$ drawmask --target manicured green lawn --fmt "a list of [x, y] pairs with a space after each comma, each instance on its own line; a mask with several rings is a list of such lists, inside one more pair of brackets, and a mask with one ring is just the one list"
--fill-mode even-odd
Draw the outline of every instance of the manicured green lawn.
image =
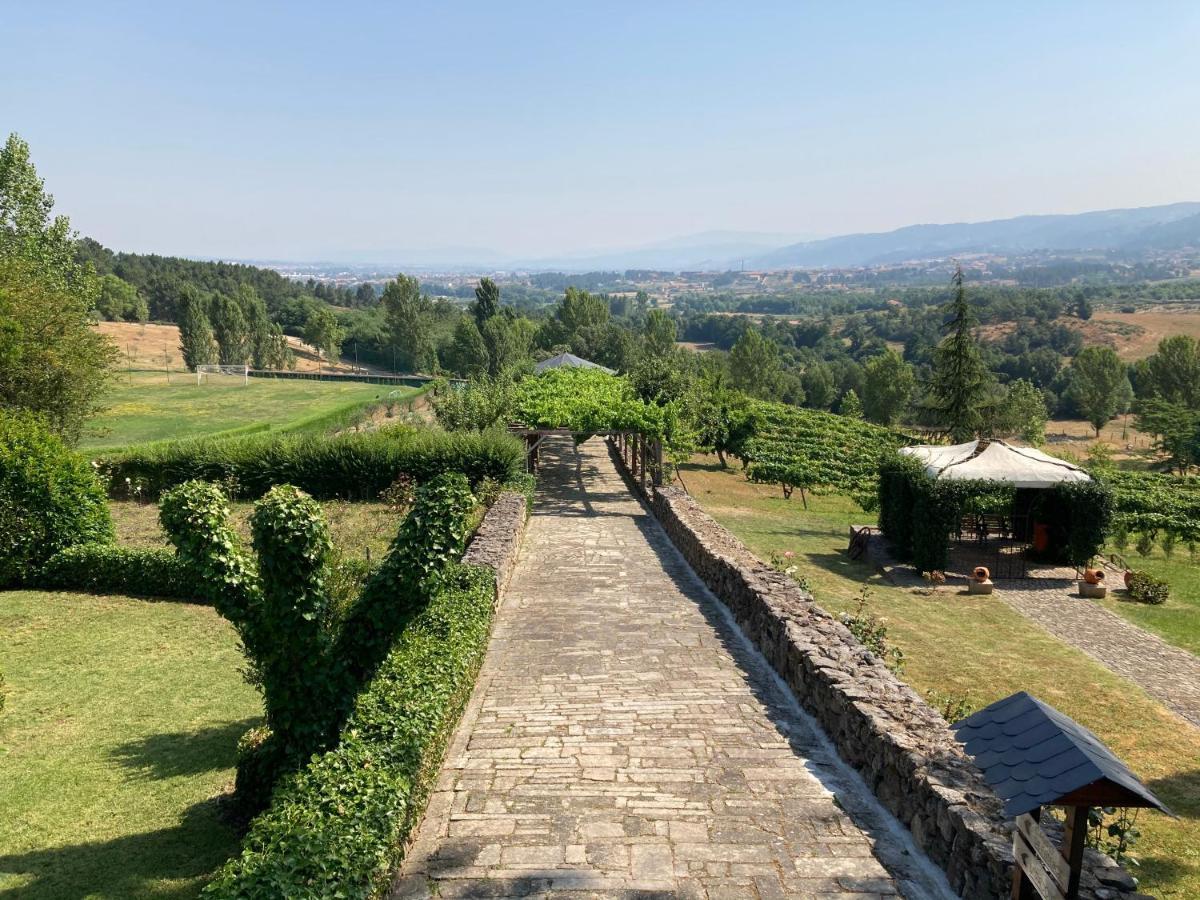
[[180, 603], [154, 602], [118, 597], [20, 591], [0, 593], [0, 663], [8, 699], [0, 716], [0, 895], [28, 898], [183, 898], [195, 896], [208, 876], [238, 848], [238, 836], [226, 817], [225, 801], [232, 787], [236, 742], [243, 732], [260, 721], [261, 698], [241, 677], [243, 662], [232, 628], [210, 608]]
[[400, 401], [416, 394], [417, 390], [353, 382], [341, 383], [301, 380], [250, 379], [247, 385], [230, 378], [197, 386], [193, 375], [173, 374], [168, 385], [165, 373], [137, 372], [119, 375], [106, 399], [107, 409], [93, 420], [81, 444], [84, 450], [106, 449], [159, 440], [202, 436], [257, 425], [288, 426], [350, 410], [394, 394]]
[[703, 507], [765, 560], [773, 552], [792, 551], [818, 602], [831, 612], [852, 611], [865, 584], [871, 592], [869, 608], [887, 621], [890, 641], [905, 652], [904, 680], [931, 698], [966, 698], [977, 708], [1019, 690], [1027, 690], [1093, 729], [1182, 817], [1176, 822], [1156, 813], [1143, 813], [1138, 821], [1144, 836], [1134, 855], [1140, 857], [1143, 889], [1162, 898], [1200, 897], [1200, 731], [1169, 711], [1131, 683], [1112, 674], [1090, 658], [1060, 642], [995, 598], [971, 597], [947, 587], [926, 595], [887, 584], [870, 566], [847, 559], [848, 525], [873, 523], [875, 519], [841, 496], [810, 497], [806, 513], [797, 494], [785, 501], [777, 488], [749, 483], [734, 470], [724, 471], [707, 459], [683, 469], [687, 486]]
[[1169, 642], [1200, 655], [1200, 568], [1190, 561], [1187, 549], [1180, 547], [1169, 560], [1159, 548], [1145, 558], [1127, 550], [1123, 555], [1130, 566], [1166, 580], [1170, 585], [1170, 596], [1165, 604], [1155, 606], [1129, 601], [1122, 590], [1111, 592], [1104, 605], [1135, 624], [1162, 637]]

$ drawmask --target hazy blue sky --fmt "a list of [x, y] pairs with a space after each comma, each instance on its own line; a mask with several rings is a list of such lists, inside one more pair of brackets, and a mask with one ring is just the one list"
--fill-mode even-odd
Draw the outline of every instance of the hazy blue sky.
[[624, 246], [713, 229], [829, 234], [937, 222], [1200, 200], [1200, 3], [1175, 3], [596, 3], [196, 3], [41, 3], [0, 0], [0, 132], [17, 131], [31, 143], [36, 164], [75, 227], [118, 249], [246, 258], [402, 260], [429, 248], [474, 247], [527, 256]]

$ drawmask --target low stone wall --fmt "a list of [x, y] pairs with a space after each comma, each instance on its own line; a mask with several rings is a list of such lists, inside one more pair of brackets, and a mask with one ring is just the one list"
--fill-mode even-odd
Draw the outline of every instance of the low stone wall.
[[[651, 489], [646, 501], [670, 538], [705, 584], [731, 611], [745, 634], [753, 641], [807, 711], [817, 719], [845, 761], [855, 768], [885, 807], [910, 829], [917, 847], [945, 871], [952, 888], [964, 898], [999, 898], [1011, 895], [1013, 824], [1004, 817], [1001, 803], [953, 735], [944, 719], [872, 654], [839, 621], [820, 608], [794, 580], [755, 557], [741, 541], [707, 515], [691, 497], [675, 487]], [[1080, 897], [1095, 900], [1134, 897], [1129, 876], [1099, 854], [1089, 851]]]
[[500, 597], [507, 584], [515, 566], [527, 516], [527, 499], [522, 493], [506, 492], [501, 494], [488, 510], [463, 556], [462, 563], [488, 567], [494, 571], [496, 582], [496, 598]]

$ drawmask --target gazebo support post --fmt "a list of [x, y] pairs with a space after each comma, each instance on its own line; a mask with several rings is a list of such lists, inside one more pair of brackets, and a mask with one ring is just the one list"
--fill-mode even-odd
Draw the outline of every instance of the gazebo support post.
[[1064, 837], [1061, 850], [1069, 866], [1069, 880], [1066, 893], [1067, 900], [1077, 900], [1088, 825], [1089, 806], [1076, 805], [1067, 808]]

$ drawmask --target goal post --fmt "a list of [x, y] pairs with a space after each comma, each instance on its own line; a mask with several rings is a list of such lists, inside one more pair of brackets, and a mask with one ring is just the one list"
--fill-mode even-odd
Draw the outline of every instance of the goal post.
[[219, 365], [203, 364], [197, 366], [195, 370], [196, 376], [196, 382], [198, 386], [202, 384], [205, 376], [229, 376], [241, 379], [243, 385], [248, 385], [248, 379], [249, 365]]

